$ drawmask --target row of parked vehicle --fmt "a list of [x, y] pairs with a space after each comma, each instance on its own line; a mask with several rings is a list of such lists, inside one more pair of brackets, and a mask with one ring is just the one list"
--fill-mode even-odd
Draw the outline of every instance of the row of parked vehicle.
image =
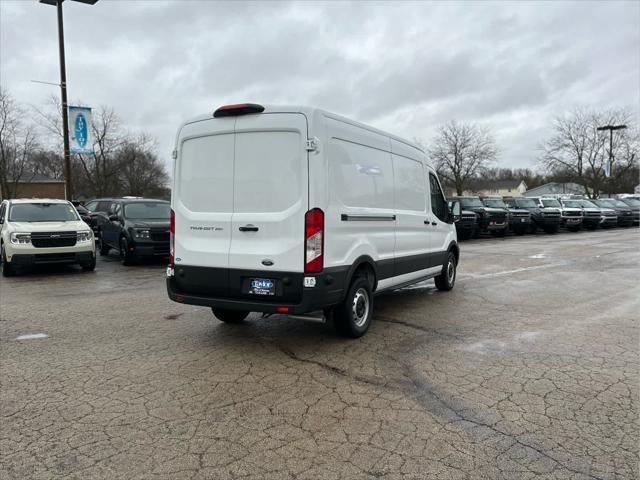
[[634, 197], [617, 198], [588, 199], [578, 196], [536, 197], [523, 197], [466, 196], [462, 197], [452, 197], [448, 202], [459, 201], [462, 208], [461, 216], [456, 226], [459, 239], [477, 238], [482, 233], [488, 233], [494, 236], [504, 237], [509, 231], [519, 236], [541, 230], [547, 233], [556, 233], [561, 227], [576, 233], [581, 229], [594, 230], [598, 228], [628, 227], [640, 224], [640, 200]]
[[170, 203], [162, 200], [133, 197], [96, 199], [84, 205], [74, 205], [66, 200], [52, 199], [16, 199], [3, 201], [0, 205], [0, 254], [3, 277], [12, 276], [22, 267], [41, 264], [78, 264], [86, 271], [94, 271], [96, 264], [96, 251], [106, 256], [112, 248], [117, 249], [123, 265], [129, 265], [142, 258], [149, 257], [168, 257], [170, 241]]

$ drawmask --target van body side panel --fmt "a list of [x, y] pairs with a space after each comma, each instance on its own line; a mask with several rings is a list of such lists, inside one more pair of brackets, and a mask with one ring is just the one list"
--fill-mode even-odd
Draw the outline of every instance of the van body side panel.
[[325, 216], [325, 267], [350, 267], [359, 257], [367, 256], [376, 261], [380, 276], [392, 276], [395, 242], [395, 224], [393, 174], [388, 138], [362, 128], [326, 117], [327, 137], [323, 145], [327, 166], [326, 180], [329, 202]]
[[[248, 270], [265, 270], [264, 261], [271, 262], [270, 270], [290, 272], [304, 272], [304, 218], [308, 208], [308, 176], [306, 144], [307, 136], [307, 125], [305, 116], [301, 114], [263, 114], [238, 117], [236, 124], [233, 211], [231, 223], [231, 244], [229, 252], [229, 268]], [[240, 231], [248, 226], [253, 227], [258, 231]]]
[[218, 267], [227, 268], [231, 234], [230, 228], [232, 212], [233, 184], [234, 129], [235, 119], [212, 120], [186, 125], [182, 130], [178, 148], [178, 155], [174, 170], [174, 182], [172, 196], [172, 207], [175, 213], [175, 261], [177, 265], [192, 265], [204, 267]]

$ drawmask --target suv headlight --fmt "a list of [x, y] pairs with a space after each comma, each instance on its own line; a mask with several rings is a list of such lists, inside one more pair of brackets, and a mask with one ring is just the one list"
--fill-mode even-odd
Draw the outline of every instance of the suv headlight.
[[92, 240], [92, 236], [91, 231], [81, 231], [77, 232], [77, 243], [83, 243], [88, 242]]
[[31, 234], [29, 233], [21, 233], [15, 232], [10, 234], [10, 240], [12, 244], [31, 244]]
[[147, 239], [151, 238], [150, 237], [150, 233], [148, 229], [136, 229], [134, 230], [135, 236], [136, 238]]

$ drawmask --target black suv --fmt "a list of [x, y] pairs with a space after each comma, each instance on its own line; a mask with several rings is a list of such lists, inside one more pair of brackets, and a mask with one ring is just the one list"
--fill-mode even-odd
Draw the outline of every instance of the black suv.
[[508, 228], [508, 215], [507, 211], [501, 208], [493, 208], [485, 206], [482, 202], [479, 197], [468, 196], [470, 197], [452, 197], [450, 201], [459, 201], [461, 205], [462, 210], [473, 212], [477, 214], [477, 223], [479, 232], [488, 232], [495, 236], [505, 236]]
[[531, 215], [529, 210], [510, 207], [505, 203], [502, 197], [480, 197], [485, 206], [495, 208], [500, 208], [505, 210], [508, 215], [508, 221], [510, 230], [518, 235], [522, 235], [529, 231], [531, 227]]
[[98, 219], [101, 215], [106, 218], [108, 215], [109, 210], [114, 201], [120, 200], [120, 197], [109, 197], [103, 198], [94, 199], [88, 202], [83, 205], [86, 210], [88, 210], [90, 218], [90, 225], [98, 239], [98, 232], [97, 228], [98, 224]]
[[530, 211], [532, 221], [530, 230], [533, 234], [539, 228], [543, 229], [546, 233], [556, 233], [560, 227], [561, 221], [561, 213], [559, 208], [552, 208], [540, 206], [538, 198], [518, 197], [504, 197], [504, 202], [511, 208], [518, 208]]
[[[477, 215], [475, 212], [468, 210], [462, 209], [459, 219], [455, 224], [457, 236], [459, 240], [466, 240], [477, 237], [479, 233], [479, 229]], [[451, 211], [453, 201], [449, 200], [448, 202], [449, 208]]]
[[113, 200], [109, 208], [107, 216], [97, 216], [97, 228], [101, 255], [108, 255], [110, 248], [118, 249], [122, 264], [127, 265], [142, 257], [168, 257], [170, 248], [170, 203], [162, 200], [137, 198], [131, 199], [124, 198]]
[[622, 198], [618, 200], [626, 205], [632, 210], [633, 220], [633, 225], [640, 225], [640, 200], [633, 198]]
[[615, 210], [617, 214], [617, 225], [621, 227], [629, 227], [633, 225], [634, 221], [634, 215], [631, 207], [617, 199], [611, 198], [603, 198], [591, 201], [599, 207], [604, 208], [609, 208]]

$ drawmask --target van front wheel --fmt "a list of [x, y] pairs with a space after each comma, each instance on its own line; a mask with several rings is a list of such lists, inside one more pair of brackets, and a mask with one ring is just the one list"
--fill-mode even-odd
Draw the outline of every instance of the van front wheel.
[[339, 334], [347, 337], [356, 338], [360, 337], [366, 333], [370, 326], [373, 312], [373, 297], [370, 283], [366, 276], [358, 276], [354, 277], [344, 302], [334, 308], [333, 312], [334, 324], [336, 329]]
[[215, 317], [221, 321], [227, 323], [235, 324], [242, 323], [251, 312], [245, 311], [234, 310], [216, 309], [212, 307], [212, 311]]
[[447, 291], [451, 290], [454, 286], [456, 277], [456, 272], [457, 264], [455, 256], [452, 252], [449, 252], [447, 258], [440, 275], [435, 277], [435, 284], [438, 289], [442, 291]]

